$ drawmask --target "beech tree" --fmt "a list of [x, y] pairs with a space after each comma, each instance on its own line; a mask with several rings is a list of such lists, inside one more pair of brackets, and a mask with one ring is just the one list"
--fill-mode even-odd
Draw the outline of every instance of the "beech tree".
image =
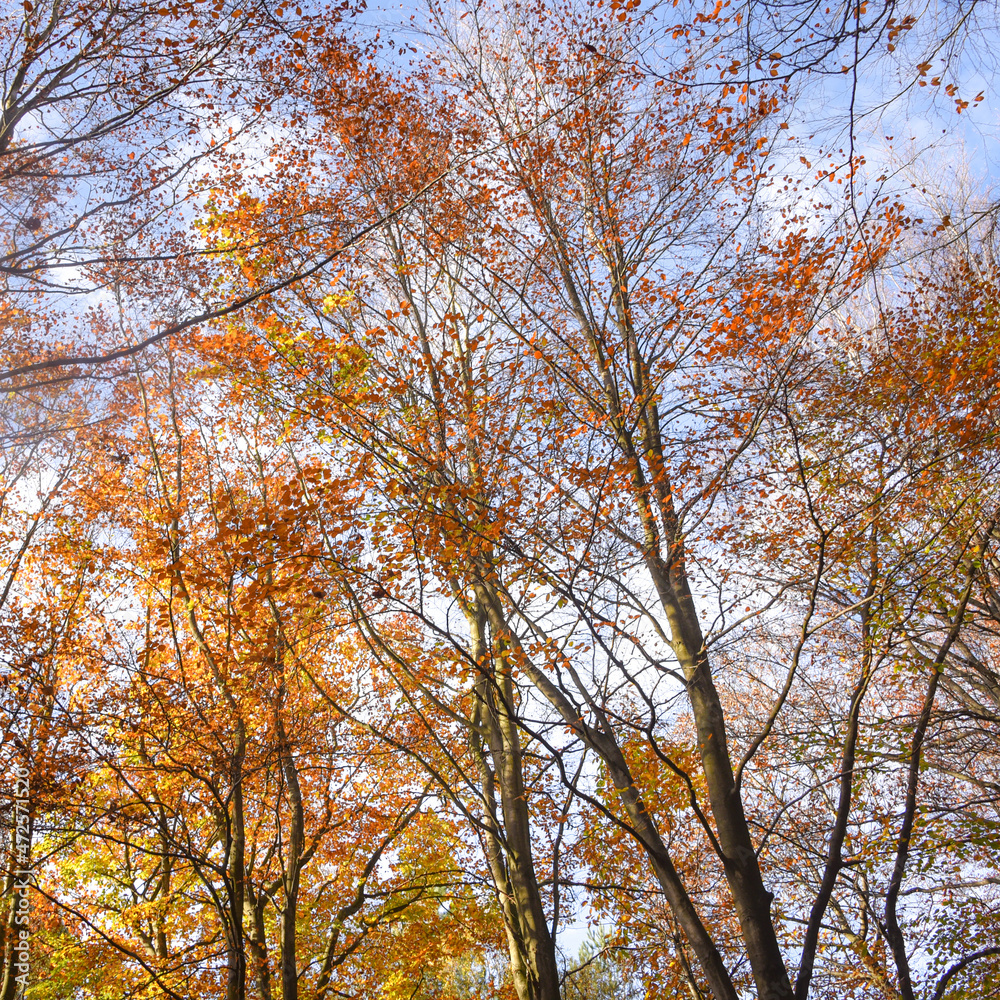
[[[400, 925], [409, 906], [433, 898], [476, 920], [476, 901], [465, 897], [448, 863], [448, 823], [433, 827], [443, 843], [425, 857], [391, 868], [392, 860], [414, 855], [405, 838], [426, 839], [425, 787], [403, 760], [383, 770], [378, 745], [318, 695], [313, 676], [348, 706], [366, 685], [365, 663], [329, 610], [313, 596], [319, 581], [308, 571], [317, 558], [308, 500], [282, 473], [294, 470], [283, 447], [269, 443], [272, 428], [246, 404], [215, 420], [199, 412], [200, 374], [178, 372], [168, 360], [164, 370], [119, 387], [119, 443], [140, 427], [146, 440], [133, 443], [128, 464], [102, 463], [87, 490], [88, 514], [106, 534], [101, 557], [110, 569], [128, 574], [116, 582], [117, 594], [94, 595], [95, 625], [120, 656], [111, 695], [130, 707], [126, 715], [104, 717], [98, 781], [91, 789], [93, 819], [63, 863], [85, 865], [96, 885], [54, 885], [53, 902], [71, 914], [84, 941], [96, 931], [110, 947], [133, 989], [152, 987], [174, 996], [213, 989], [223, 965], [226, 996], [296, 996], [301, 989], [321, 997], [360, 979], [359, 960], [382, 966], [376, 949], [387, 949], [384, 927]], [[327, 474], [317, 468], [311, 487], [323, 491]], [[403, 957], [389, 935], [389, 953]]]

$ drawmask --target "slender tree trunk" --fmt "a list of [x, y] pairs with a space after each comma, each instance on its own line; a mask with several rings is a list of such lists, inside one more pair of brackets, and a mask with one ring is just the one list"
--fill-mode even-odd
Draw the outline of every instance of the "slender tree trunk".
[[928, 687], [911, 741], [907, 786], [904, 802], [903, 818], [897, 844], [893, 870], [886, 896], [885, 911], [886, 934], [893, 956], [897, 971], [899, 990], [902, 1000], [914, 1000], [912, 977], [904, 934], [899, 923], [897, 906], [910, 851], [910, 845], [917, 813], [917, 795], [923, 743], [931, 715], [940, 677], [941, 667], [936, 661], [932, 666]]
[[3, 979], [0, 988], [0, 1000], [14, 1000], [16, 989], [16, 970], [14, 969], [15, 955], [13, 947], [17, 934], [17, 929], [15, 923], [17, 898], [14, 893], [15, 880], [12, 872], [16, 867], [13, 848], [10, 852], [10, 871], [5, 875], [3, 897], [8, 903], [7, 915], [3, 927]]
[[253, 897], [248, 886], [248, 897], [252, 907], [253, 929], [249, 942], [251, 954], [254, 964], [260, 1000], [272, 1000], [269, 959], [267, 951], [266, 934], [264, 922], [264, 911], [267, 901], [266, 895], [262, 892]]
[[[9, 858], [10, 868], [5, 878], [5, 894], [10, 900], [4, 935], [4, 960], [3, 981], [0, 987], [0, 1000], [13, 1000], [24, 995], [30, 965], [22, 948], [30, 927], [30, 916], [28, 890], [31, 849], [33, 834], [33, 818], [26, 778], [16, 778]], [[19, 794], [22, 779], [25, 783], [23, 795]]]
[[280, 919], [280, 960], [282, 991], [282, 1000], [298, 1000], [297, 946], [296, 935], [297, 905], [305, 841], [304, 834], [304, 816], [301, 789], [294, 760], [281, 714], [281, 706], [284, 696], [285, 687], [282, 681], [275, 712], [275, 722], [279, 743], [279, 751], [289, 804], [289, 831], [287, 856], [283, 859], [283, 883], [284, 901]]
[[498, 597], [483, 580], [479, 579], [476, 584], [477, 595], [488, 616], [492, 630], [518, 649], [518, 659], [530, 681], [560, 714], [567, 725], [605, 762], [633, 829], [648, 858], [678, 923], [687, 937], [717, 1000], [737, 1000], [736, 991], [719, 951], [703, 923], [672, 862], [667, 848], [642, 800], [624, 756], [609, 726], [598, 729], [586, 723], [570, 700], [531, 659], [507, 626]]
[[[163, 901], [169, 897], [171, 886], [173, 863], [173, 856], [170, 847], [167, 815], [162, 804], [157, 802], [157, 811], [161, 858], [161, 873], [156, 898]], [[155, 940], [155, 948], [157, 956], [162, 959], [166, 959], [168, 955], [169, 945], [167, 937], [165, 918], [162, 912], [157, 918]]]
[[[519, 1000], [560, 1000], [559, 975], [554, 945], [545, 913], [533, 860], [530, 817], [523, 777], [523, 763], [520, 736], [514, 712], [514, 688], [502, 644], [487, 642], [487, 615], [477, 601], [469, 612], [473, 651], [481, 673], [476, 682], [477, 705], [473, 719], [473, 749], [479, 769], [487, 812], [489, 862], [504, 913], [512, 971]], [[498, 789], [503, 823], [502, 834], [496, 820], [496, 792]], [[482, 744], [482, 735], [486, 738], [490, 758], [488, 762]]]
[[[822, 880], [811, 910], [806, 930], [795, 988], [795, 1000], [807, 1000], [813, 972], [821, 925], [843, 865], [843, 846], [845, 842], [853, 797], [853, 785], [861, 705], [872, 675], [873, 665], [870, 629], [870, 602], [875, 592], [875, 579], [873, 571], [861, 609], [862, 660], [861, 673], [852, 692], [843, 749], [841, 756], [838, 806], [827, 849], [827, 857]], [[873, 558], [873, 567], [878, 565]]]
[[[633, 496], [643, 531], [643, 557], [668, 622], [673, 650], [687, 681], [687, 692], [696, 728], [699, 752], [726, 876], [760, 1000], [792, 1000], [793, 991], [771, 918], [772, 894], [765, 888], [732, 766], [723, 709], [713, 678], [703, 636], [686, 574], [684, 547], [667, 474], [654, 392], [647, 382], [647, 367], [639, 353], [627, 303], [627, 270], [619, 269], [611, 257], [608, 261], [615, 279], [612, 302], [629, 351], [632, 384], [620, 388], [578, 286], [563, 232], [544, 193], [540, 193], [530, 177], [522, 176], [522, 184], [546, 229], [568, 300], [587, 343], [603, 388], [604, 406], [620, 452], [631, 468]], [[635, 431], [633, 418], [625, 413], [627, 405], [637, 404], [641, 421]]]
[[898, 902], [910, 853], [911, 840], [917, 815], [917, 798], [924, 742], [930, 721], [943, 667], [951, 648], [959, 637], [974, 584], [982, 571], [979, 563], [996, 528], [997, 521], [995, 517], [982, 531], [977, 543], [971, 546], [966, 568], [967, 581], [957, 607], [950, 621], [950, 629], [930, 666], [930, 675], [925, 696], [911, 740], [908, 768], [907, 784], [901, 828], [897, 841], [895, 861], [886, 895], [885, 910], [886, 935], [891, 948], [897, 969], [900, 994], [904, 1000], [914, 1000], [914, 991], [904, 935], [898, 920]]
[[18, 902], [19, 894], [16, 890], [17, 882], [14, 873], [20, 866], [16, 858], [16, 852], [13, 841], [16, 836], [16, 825], [12, 831], [12, 842], [10, 854], [10, 871], [4, 878], [4, 898], [9, 901], [9, 907], [3, 929], [4, 933], [3, 962], [3, 979], [0, 988], [0, 1000], [14, 1000], [18, 993], [17, 977], [19, 973], [17, 966], [19, 959], [14, 947], [18, 937], [18, 931], [28, 924], [18, 925]]
[[231, 776], [233, 799], [228, 872], [229, 890], [229, 921], [227, 949], [227, 975], [226, 1000], [246, 1000], [246, 960], [243, 936], [243, 927], [245, 896], [245, 823], [243, 799], [243, 769], [246, 747], [245, 727], [242, 720], [238, 720], [236, 749], [231, 766]]

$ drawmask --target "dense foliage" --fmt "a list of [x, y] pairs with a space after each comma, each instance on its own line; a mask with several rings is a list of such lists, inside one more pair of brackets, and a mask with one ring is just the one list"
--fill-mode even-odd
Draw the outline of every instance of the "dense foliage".
[[931, 94], [955, 131], [984, 97], [968, 91], [968, 65], [993, 39], [976, 4], [935, 11], [900, 5], [574, 3], [431, 4], [408, 24], [367, 29], [362, 5], [327, 8], [204, 0], [28, 0], [5, 8], [0, 27], [0, 366], [0, 733], [2, 849], [0, 998], [361, 998], [939, 1000], [1000, 996], [1000, 441], [1000, 276], [990, 199], [910, 184], [921, 163], [868, 165], [859, 151], [868, 110]]

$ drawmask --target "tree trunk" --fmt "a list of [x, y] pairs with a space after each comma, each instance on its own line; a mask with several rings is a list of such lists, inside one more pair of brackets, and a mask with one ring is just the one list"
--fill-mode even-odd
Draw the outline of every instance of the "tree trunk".
[[640, 796], [624, 756], [609, 726], [598, 729], [586, 723], [570, 700], [528, 656], [504, 620], [500, 599], [481, 578], [476, 585], [477, 595], [488, 616], [492, 630], [518, 649], [518, 660], [531, 682], [559, 713], [565, 722], [606, 764], [630, 821], [679, 924], [688, 938], [717, 1000], [736, 1000], [736, 991], [720, 954], [696, 910], [669, 856], [669, 852]]
[[[627, 268], [608, 262], [616, 277], [613, 306], [630, 355], [630, 385], [619, 387], [598, 333], [593, 328], [568, 255], [566, 242], [548, 200], [535, 194], [533, 184], [527, 179], [524, 186], [549, 230], [550, 238], [570, 305], [582, 330], [603, 387], [604, 407], [619, 450], [631, 469], [632, 491], [643, 532], [642, 555], [669, 625], [672, 648], [687, 681], [687, 692], [697, 732], [698, 746], [725, 872], [760, 1000], [792, 1000], [793, 992], [771, 918], [772, 895], [764, 886], [731, 761], [722, 704], [712, 677], [708, 655], [686, 573], [684, 544], [674, 506], [672, 484], [668, 481], [659, 424], [653, 388], [647, 384], [647, 366], [639, 352], [627, 300]], [[630, 404], [638, 403], [639, 427], [625, 412], [624, 395]]]
[[282, 679], [275, 712], [275, 722], [279, 743], [279, 753], [289, 801], [290, 825], [287, 856], [283, 860], [283, 880], [284, 902], [279, 921], [280, 933], [280, 962], [282, 989], [282, 1000], [298, 1000], [298, 986], [296, 930], [297, 906], [305, 840], [304, 835], [304, 817], [301, 790], [296, 767], [281, 715], [281, 706], [286, 688]]
[[236, 749], [231, 766], [231, 778], [233, 793], [233, 801], [229, 851], [228, 877], [229, 887], [229, 918], [227, 932], [227, 975], [226, 1000], [246, 1000], [246, 964], [243, 937], [243, 926], [245, 891], [245, 823], [243, 803], [243, 767], [246, 745], [245, 728], [242, 720], [238, 720]]
[[[519, 1000], [560, 1000], [559, 975], [554, 945], [544, 910], [533, 861], [531, 823], [523, 777], [522, 749], [514, 709], [514, 688], [502, 644], [487, 642], [487, 615], [478, 601], [468, 610], [473, 652], [480, 671], [475, 688], [477, 703], [474, 711], [472, 741], [486, 804], [489, 864], [502, 905], [514, 980]], [[499, 795], [503, 827], [501, 832], [496, 815], [496, 791]], [[484, 737], [490, 754], [488, 760], [482, 743]]]
[[[269, 960], [267, 952], [266, 935], [263, 913], [267, 900], [265, 893], [261, 892], [250, 898], [253, 917], [253, 930], [249, 942], [251, 954], [254, 962], [260, 1000], [272, 1000], [271, 982]], [[248, 897], [250, 892], [248, 885]]]
[[28, 772], [26, 768], [15, 780], [9, 857], [10, 868], [5, 879], [4, 890], [10, 901], [4, 936], [4, 960], [3, 981], [0, 987], [0, 999], [11, 1000], [25, 993], [29, 969], [27, 936], [30, 928], [30, 915], [28, 890], [31, 879], [30, 862], [33, 833], [33, 818], [28, 783]]

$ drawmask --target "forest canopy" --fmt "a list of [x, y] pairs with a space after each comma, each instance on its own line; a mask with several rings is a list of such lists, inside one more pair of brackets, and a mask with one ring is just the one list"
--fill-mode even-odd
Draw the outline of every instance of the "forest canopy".
[[1000, 996], [1000, 311], [994, 6], [977, 3], [646, 0], [435, 0], [399, 10], [265, 0], [5, 0], [0, 8], [0, 952], [0, 1000], [461, 1000], [969, 1000]]

